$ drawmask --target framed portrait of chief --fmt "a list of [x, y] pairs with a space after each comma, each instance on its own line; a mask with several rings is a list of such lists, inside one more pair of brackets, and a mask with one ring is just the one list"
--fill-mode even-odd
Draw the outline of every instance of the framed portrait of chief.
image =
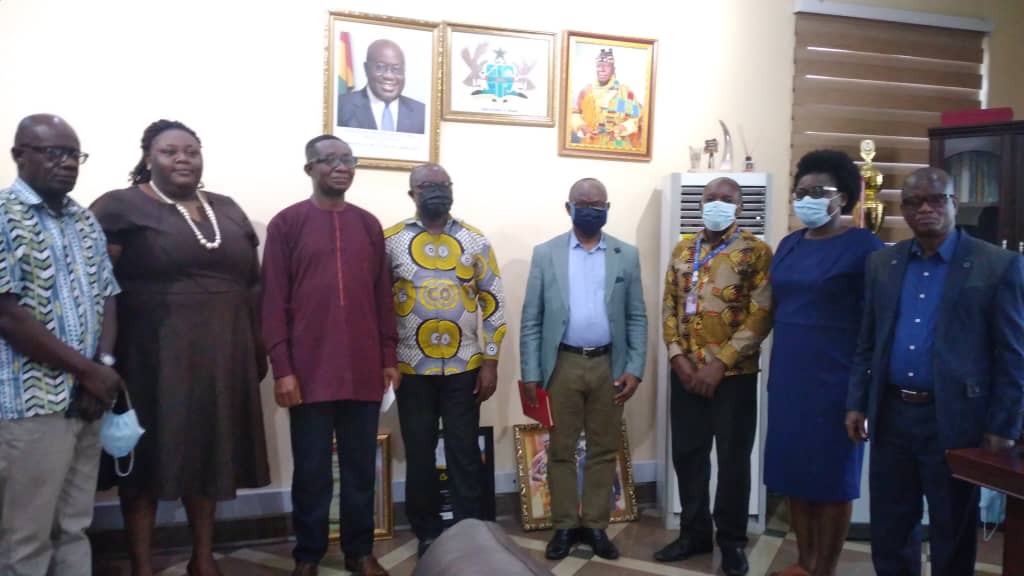
[[[548, 483], [548, 461], [549, 431], [541, 424], [514, 425], [514, 435], [517, 469], [517, 478], [520, 496], [520, 517], [523, 528], [528, 531], [549, 529], [552, 525], [551, 510], [551, 495]], [[616, 472], [609, 495], [611, 502], [610, 522], [629, 522], [637, 519], [638, 515], [632, 465], [625, 421], [622, 421], [620, 446], [616, 458]], [[575, 457], [577, 472], [577, 492], [579, 500], [582, 505], [583, 477], [587, 453], [585, 434], [581, 434], [576, 442]]]
[[657, 40], [623, 37], [568, 31], [563, 34], [560, 115], [559, 122], [559, 155], [570, 156], [639, 161], [650, 161], [652, 156]]
[[328, 35], [324, 81], [324, 133], [335, 135], [349, 143], [361, 166], [394, 169], [408, 169], [421, 163], [438, 161], [439, 153], [443, 44], [444, 40], [440, 23], [385, 16], [346, 12], [330, 12], [327, 30]]
[[446, 49], [448, 53], [445, 67], [443, 119], [457, 121], [544, 126], [553, 126], [555, 122], [557, 34], [446, 23], [444, 27]]

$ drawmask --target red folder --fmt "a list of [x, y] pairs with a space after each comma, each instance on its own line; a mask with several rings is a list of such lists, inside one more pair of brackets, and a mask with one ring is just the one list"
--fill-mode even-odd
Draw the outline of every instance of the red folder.
[[524, 391], [526, 386], [519, 380], [519, 387], [522, 410], [525, 415], [535, 420], [550, 429], [554, 426], [550, 405], [549, 394], [542, 388], [538, 386], [536, 390], [537, 407], [529, 405]]

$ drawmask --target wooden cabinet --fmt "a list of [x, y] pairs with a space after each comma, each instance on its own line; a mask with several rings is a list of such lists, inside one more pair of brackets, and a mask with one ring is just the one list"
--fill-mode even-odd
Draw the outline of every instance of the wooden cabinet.
[[974, 236], [1016, 251], [1024, 252], [1024, 120], [1014, 122], [929, 128], [930, 152], [930, 165], [944, 169], [953, 176], [959, 203], [957, 223]]

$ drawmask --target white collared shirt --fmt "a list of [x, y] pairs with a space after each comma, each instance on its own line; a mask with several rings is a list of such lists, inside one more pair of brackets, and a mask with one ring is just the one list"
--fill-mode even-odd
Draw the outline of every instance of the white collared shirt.
[[[382, 120], [384, 110], [387, 104], [383, 101], [376, 97], [368, 85], [366, 91], [369, 98], [371, 109], [373, 113], [376, 125], [378, 130], [382, 130]], [[396, 132], [399, 120], [399, 98], [397, 98], [390, 103], [390, 108], [394, 124]]]

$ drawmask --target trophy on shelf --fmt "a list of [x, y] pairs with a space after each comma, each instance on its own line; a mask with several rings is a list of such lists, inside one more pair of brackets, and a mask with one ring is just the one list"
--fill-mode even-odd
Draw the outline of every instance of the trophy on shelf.
[[885, 207], [878, 197], [885, 176], [873, 166], [872, 161], [876, 153], [875, 145], [873, 140], [865, 139], [860, 142], [860, 155], [864, 161], [860, 171], [864, 182], [864, 197], [862, 203], [862, 226], [878, 236], [884, 222]]
[[732, 170], [733, 146], [731, 133], [723, 121], [719, 120], [721, 126], [723, 131], [723, 137], [724, 149], [722, 157], [719, 164], [719, 170], [723, 172], [727, 172]]
[[714, 157], [715, 153], [717, 153], [718, 149], [718, 143], [717, 139], [710, 139], [705, 141], [705, 145], [703, 151], [709, 155], [707, 167], [708, 170], [715, 170]]

